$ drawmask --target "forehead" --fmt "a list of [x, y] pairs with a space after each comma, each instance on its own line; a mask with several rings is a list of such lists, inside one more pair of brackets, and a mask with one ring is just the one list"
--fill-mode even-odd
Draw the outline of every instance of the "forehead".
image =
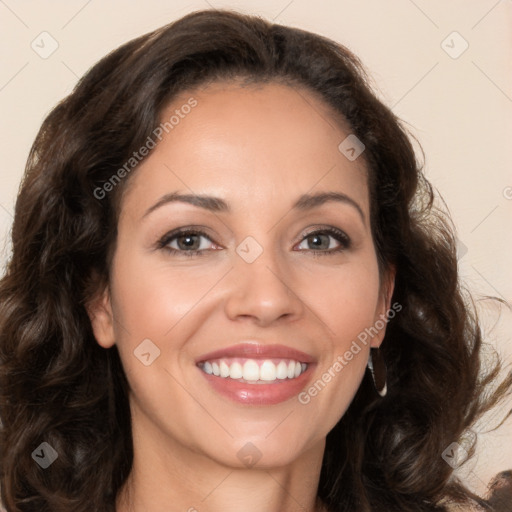
[[290, 203], [301, 194], [335, 190], [351, 195], [364, 209], [368, 209], [367, 172], [363, 157], [350, 161], [338, 147], [351, 133], [343, 119], [313, 93], [304, 88], [275, 83], [241, 86], [235, 83], [220, 82], [179, 94], [163, 111], [161, 117], [162, 139], [152, 151], [138, 166], [123, 201], [129, 209], [141, 210], [148, 201], [155, 200], [164, 193], [179, 191], [186, 193], [210, 194], [222, 197], [235, 206], [247, 206], [254, 201], [273, 201]]

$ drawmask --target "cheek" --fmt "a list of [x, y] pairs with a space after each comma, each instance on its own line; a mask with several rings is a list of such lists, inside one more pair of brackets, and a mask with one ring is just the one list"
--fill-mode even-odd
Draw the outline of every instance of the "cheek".
[[379, 281], [378, 268], [375, 259], [368, 257], [357, 264], [342, 266], [334, 272], [324, 275], [322, 281], [311, 281], [309, 288], [309, 303], [314, 306], [314, 311], [327, 327], [328, 338], [323, 340], [324, 354], [316, 379], [302, 397], [301, 403], [311, 402], [310, 408], [326, 418], [327, 423], [335, 424], [347, 408], [356, 392], [364, 375], [367, 363], [372, 331], [378, 317]]
[[[134, 339], [152, 338], [161, 340], [179, 322], [194, 308], [213, 286], [215, 282], [212, 272], [198, 269], [182, 268], [170, 268], [167, 264], [149, 265], [146, 257], [135, 254], [126, 256], [117, 263], [115, 275], [113, 274], [115, 311], [116, 317], [121, 326]], [[124, 332], [120, 332], [121, 338]]]
[[[112, 287], [115, 320], [116, 344], [133, 393], [132, 398], [142, 405], [142, 409], [170, 400], [184, 408], [190, 405], [188, 395], [183, 396], [180, 387], [170, 375], [176, 376], [180, 381], [183, 379], [180, 359], [187, 358], [187, 341], [198, 326], [196, 315], [200, 308], [201, 300], [214, 285], [218, 278], [213, 272], [204, 270], [173, 267], [164, 263], [150, 265], [146, 256], [126, 251], [113, 264]], [[143, 355], [149, 352], [149, 366], [144, 365]], [[153, 410], [152, 415], [156, 422], [159, 414]], [[201, 411], [197, 409], [196, 413], [200, 415]]]
[[313, 278], [313, 274], [303, 280], [301, 285], [308, 304], [323, 321], [328, 328], [333, 349], [337, 353], [343, 353], [360, 334], [373, 325], [377, 310], [379, 298], [379, 277], [377, 264], [374, 258], [369, 256], [349, 265], [341, 265], [335, 269], [330, 269], [322, 274]]

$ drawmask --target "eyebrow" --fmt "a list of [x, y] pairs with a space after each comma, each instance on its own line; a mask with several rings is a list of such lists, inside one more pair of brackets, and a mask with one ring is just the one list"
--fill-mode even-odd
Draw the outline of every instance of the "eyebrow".
[[[173, 192], [163, 196], [145, 212], [142, 218], [144, 218], [157, 209], [165, 205], [176, 202], [180, 202], [185, 203], [217, 213], [230, 213], [231, 210], [228, 204], [223, 199], [216, 197], [203, 195], [189, 194], [181, 194], [177, 192]], [[346, 194], [337, 192], [324, 192], [314, 194], [305, 194], [299, 197], [297, 201], [292, 205], [292, 210], [306, 211], [320, 206], [330, 202], [336, 202], [346, 204], [353, 207], [359, 214], [365, 225], [365, 216], [362, 209], [358, 203]]]

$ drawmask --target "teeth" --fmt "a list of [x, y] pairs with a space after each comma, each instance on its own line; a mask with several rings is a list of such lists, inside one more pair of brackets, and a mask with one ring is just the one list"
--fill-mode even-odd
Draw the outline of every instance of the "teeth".
[[279, 379], [283, 379], [287, 378], [288, 374], [288, 367], [285, 361], [282, 361], [278, 364], [277, 369], [277, 378]]
[[243, 366], [243, 379], [247, 381], [254, 381], [259, 380], [259, 367], [256, 361], [252, 360], [247, 360]]
[[240, 363], [236, 362], [230, 366], [229, 371], [229, 377], [233, 379], [239, 379], [243, 377], [243, 371], [242, 366]]
[[221, 361], [220, 364], [220, 376], [225, 378], [230, 376], [230, 369], [228, 365], [227, 365], [225, 361]]
[[295, 374], [295, 363], [296, 362], [292, 361], [288, 364], [288, 368], [287, 377], [291, 379], [292, 378], [294, 378]]
[[221, 359], [213, 361], [205, 361], [200, 367], [205, 373], [214, 375], [222, 378], [241, 379], [252, 382], [261, 381], [272, 382], [272, 381], [296, 378], [306, 371], [308, 365], [294, 360], [281, 360], [276, 364], [275, 360], [263, 360], [247, 359], [239, 360]]
[[260, 380], [268, 381], [272, 381], [276, 380], [277, 376], [277, 370], [276, 365], [269, 361], [264, 361], [259, 370], [259, 374]]

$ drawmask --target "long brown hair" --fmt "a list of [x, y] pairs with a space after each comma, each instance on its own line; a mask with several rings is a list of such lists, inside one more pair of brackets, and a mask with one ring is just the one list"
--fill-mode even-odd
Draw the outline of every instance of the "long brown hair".
[[[328, 435], [318, 493], [331, 511], [443, 511], [448, 500], [465, 504], [478, 499], [453, 477], [453, 468], [442, 459], [443, 450], [460, 438], [478, 417], [496, 403], [512, 385], [511, 375], [491, 394], [485, 392], [498, 375], [499, 364], [482, 374], [482, 334], [473, 304], [459, 283], [454, 232], [448, 216], [435, 206], [433, 189], [423, 175], [409, 137], [397, 117], [375, 97], [360, 61], [343, 46], [321, 36], [226, 10], [210, 10], [192, 13], [171, 24], [124, 44], [97, 63], [45, 120], [31, 150], [16, 205], [12, 236], [13, 253], [0, 286], [0, 479], [2, 496], [8, 511], [68, 512], [115, 511], [115, 499], [131, 469], [133, 455], [127, 382], [116, 347], [104, 350], [95, 341], [86, 309], [86, 303], [108, 283], [122, 193], [136, 168], [105, 193], [98, 194], [159, 125], [162, 109], [179, 93], [218, 80], [239, 80], [258, 83], [273, 81], [304, 87], [323, 100], [365, 145], [364, 157], [369, 171], [372, 233], [381, 270], [393, 264], [397, 270], [393, 299], [403, 308], [389, 323], [381, 350], [388, 367], [388, 396], [376, 396], [368, 372], [347, 412]], [[33, 453], [45, 441], [59, 456], [47, 470], [36, 464]]]

